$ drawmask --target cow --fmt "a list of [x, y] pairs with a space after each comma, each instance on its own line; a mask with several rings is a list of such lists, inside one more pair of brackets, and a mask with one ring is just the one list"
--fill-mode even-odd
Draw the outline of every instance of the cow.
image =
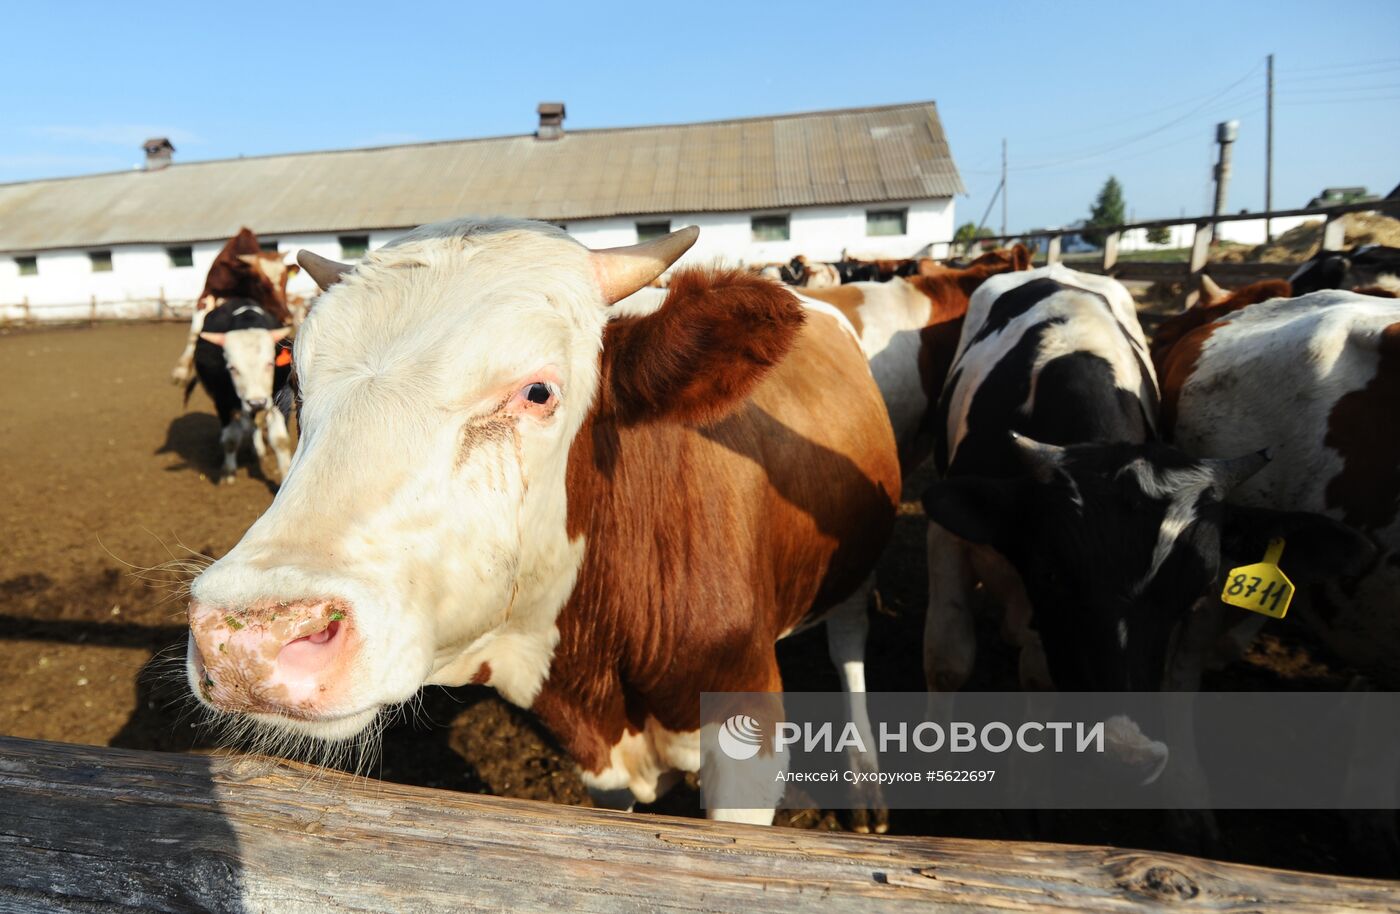
[[1321, 250], [1300, 266], [1289, 278], [1294, 294], [1299, 296], [1324, 289], [1375, 290], [1393, 297], [1400, 289], [1400, 248], [1370, 244], [1359, 246], [1348, 252]]
[[790, 263], [784, 276], [784, 281], [792, 285], [815, 289], [839, 286], [842, 282], [840, 274], [834, 265], [826, 263], [811, 263], [805, 255], [797, 255]]
[[[1286, 538], [1281, 566], [1299, 588], [1295, 616], [1342, 660], [1388, 687], [1400, 687], [1400, 619], [1395, 598], [1400, 589], [1400, 436], [1394, 417], [1400, 398], [1400, 301], [1344, 291], [1325, 290], [1294, 297], [1282, 297], [1219, 311], [1184, 334], [1155, 340], [1163, 387], [1163, 433], [1188, 454], [1202, 454], [1270, 447], [1275, 459], [1229, 496], [1237, 510], [1315, 512], [1345, 525], [1351, 539], [1332, 536], [1320, 542], [1304, 530]], [[1206, 649], [1229, 627], [1236, 651], [1263, 625], [1263, 617], [1247, 616], [1254, 625], [1233, 626], [1242, 613], [1216, 605], [1223, 619], [1202, 621]], [[1257, 561], [1264, 543], [1256, 541], [1242, 547]]]
[[1326, 519], [1275, 511], [1235, 511], [1225, 502], [1230, 493], [1269, 463], [1269, 440], [1249, 449], [1192, 456], [1163, 442], [1157, 434], [1158, 387], [1132, 299], [1120, 283], [1056, 266], [990, 277], [973, 295], [942, 400], [935, 457], [942, 476], [922, 496], [930, 522], [930, 592], [925, 638], [925, 667], [931, 692], [956, 691], [970, 674], [976, 646], [971, 617], [971, 569], [1004, 607], [1003, 633], [1021, 652], [1021, 679], [1025, 687], [1099, 691], [1155, 690], [1165, 683], [1171, 638], [1190, 609], [1213, 585], [1226, 543], [1334, 525]]
[[[1287, 298], [1293, 295], [1291, 284], [1285, 280], [1268, 280], [1258, 281], [1234, 290], [1224, 290], [1206, 275], [1201, 276], [1201, 296], [1193, 307], [1165, 319], [1154, 333], [1149, 345], [1155, 370], [1165, 391], [1167, 387], [1167, 375], [1164, 360], [1167, 353], [1185, 336], [1196, 328], [1212, 322], [1226, 314], [1252, 304], [1280, 297]], [[1169, 412], [1172, 407], [1169, 395], [1163, 402], [1164, 420], [1170, 426]]]
[[[838, 316], [804, 309], [789, 290], [739, 270], [677, 270], [659, 310], [645, 314], [637, 291], [677, 260], [699, 235], [693, 227], [627, 248], [590, 251], [555, 226], [504, 219], [465, 219], [422, 227], [376, 251], [354, 269], [303, 252], [298, 260], [326, 291], [296, 337], [295, 356], [301, 437], [292, 467], [271, 505], [233, 549], [192, 581], [187, 676], [192, 693], [214, 713], [296, 739], [349, 741], [426, 685], [484, 684], [536, 716], [580, 767], [585, 785], [610, 806], [652, 800], [682, 771], [710, 770], [700, 752], [700, 692], [780, 690], [775, 640], [825, 618], [831, 651], [849, 693], [862, 691], [866, 597], [872, 568], [891, 531], [901, 490], [893, 435], [854, 333]], [[709, 809], [712, 817], [772, 822], [771, 809]], [[626, 298], [629, 310], [615, 317], [608, 306]]]
[[233, 298], [208, 311], [198, 336], [193, 361], [195, 375], [184, 389], [186, 402], [197, 381], [215, 405], [221, 428], [220, 439], [223, 455], [220, 482], [232, 485], [236, 480], [238, 455], [250, 440], [260, 461], [270, 447], [277, 463], [278, 479], [286, 478], [291, 455], [288, 421], [289, 402], [280, 395], [289, 384], [291, 359], [286, 339], [292, 331], [253, 300]]
[[256, 235], [245, 227], [227, 241], [211, 265], [203, 290], [197, 300], [186, 345], [171, 373], [172, 384], [186, 385], [192, 380], [196, 341], [210, 312], [227, 300], [237, 298], [254, 302], [281, 325], [297, 326], [305, 316], [305, 305], [299, 296], [287, 296], [286, 285], [299, 268], [284, 262], [281, 254], [262, 250]]
[[962, 269], [942, 267], [924, 274], [882, 282], [853, 283], [830, 289], [806, 289], [800, 294], [803, 299], [820, 301], [838, 310], [856, 329], [893, 426], [905, 475], [918, 468], [931, 451], [933, 426], [932, 407], [937, 404], [958, 342], [970, 295], [989, 277], [1007, 271], [1029, 269], [1029, 251], [1019, 244], [1013, 248], [988, 252]]
[[876, 282], [881, 280], [879, 267], [874, 263], [845, 258], [844, 253], [842, 259], [832, 265], [836, 271], [841, 285], [859, 282]]

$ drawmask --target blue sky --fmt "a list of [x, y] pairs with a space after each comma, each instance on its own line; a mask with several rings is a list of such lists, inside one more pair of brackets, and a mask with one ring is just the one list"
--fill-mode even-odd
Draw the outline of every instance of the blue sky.
[[1400, 182], [1400, 2], [1355, 0], [1331, 13], [1303, 2], [1045, 3], [924, 3], [854, 4], [738, 3], [356, 4], [27, 3], [6, 8], [7, 51], [0, 59], [0, 182], [128, 168], [140, 161], [138, 143], [148, 135], [170, 135], [182, 160], [529, 132], [537, 101], [563, 99], [571, 129], [684, 121], [935, 99], [970, 196], [958, 200], [958, 221], [979, 218], [997, 185], [1001, 138], [1010, 143], [1009, 229], [1064, 224], [1084, 215], [1098, 187], [1111, 172], [1123, 182], [1131, 214], [1146, 219], [1207, 210], [1214, 122], [1233, 117], [1241, 121], [1229, 209], [1263, 208], [1264, 55], [1276, 53], [1275, 207], [1301, 206], [1323, 186], [1361, 184], [1383, 193]]

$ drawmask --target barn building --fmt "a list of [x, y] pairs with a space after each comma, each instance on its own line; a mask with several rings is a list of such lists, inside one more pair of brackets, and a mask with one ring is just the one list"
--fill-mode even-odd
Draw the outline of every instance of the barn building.
[[[204, 275], [222, 243], [246, 224], [268, 248], [291, 252], [301, 248], [350, 263], [412, 226], [467, 214], [500, 214], [555, 222], [591, 248], [631, 244], [691, 223], [702, 227], [701, 239], [688, 258], [750, 263], [783, 261], [801, 253], [820, 261], [842, 256], [907, 257], [927, 248], [941, 256], [954, 231], [954, 195], [964, 192], [933, 101], [701, 123], [568, 131], [563, 103], [540, 104], [536, 132], [515, 136], [182, 163], [169, 141], [158, 137], [145, 142], [146, 167], [130, 171], [0, 185], [0, 316], [64, 317], [89, 313], [134, 315], [189, 304], [201, 291]], [[311, 293], [310, 279], [299, 275], [289, 291]]]

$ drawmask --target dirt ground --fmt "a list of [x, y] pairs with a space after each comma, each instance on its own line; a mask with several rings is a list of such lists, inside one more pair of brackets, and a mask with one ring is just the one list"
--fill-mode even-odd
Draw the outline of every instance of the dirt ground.
[[[215, 486], [218, 426], [210, 402], [197, 390], [186, 411], [167, 374], [184, 341], [185, 327], [173, 324], [116, 324], [87, 328], [0, 331], [0, 694], [0, 735], [172, 751], [209, 748], [211, 739], [194, 724], [181, 678], [185, 619], [177, 574], [142, 570], [196, 553], [221, 556], [271, 501], [273, 488], [246, 466], [234, 487]], [[485, 688], [430, 689], [419, 714], [387, 731], [377, 771], [385, 780], [577, 804], [589, 802], [572, 767], [525, 713], [504, 704]], [[924, 521], [916, 499], [921, 480], [909, 480], [896, 536], [880, 567], [867, 677], [872, 690], [921, 690], [920, 649], [925, 590]], [[1220, 857], [1265, 865], [1363, 875], [1400, 876], [1370, 848], [1348, 840], [1343, 816], [1317, 813], [1225, 813]], [[1010, 812], [894, 812], [892, 832], [1101, 843], [1166, 850], [1194, 850], [1175, 843], [1160, 813], [1019, 815]], [[1348, 675], [1316, 661], [1306, 646], [1270, 638], [1211, 685], [1217, 688], [1344, 688]], [[789, 639], [780, 646], [785, 682], [794, 691], [837, 688], [820, 630]], [[1014, 688], [1014, 665], [989, 622], [979, 638], [988, 651], [975, 672], [973, 688]], [[841, 828], [839, 814], [808, 810], [780, 814], [780, 823], [798, 827]], [[696, 791], [680, 787], [658, 807], [669, 813], [699, 815]]]

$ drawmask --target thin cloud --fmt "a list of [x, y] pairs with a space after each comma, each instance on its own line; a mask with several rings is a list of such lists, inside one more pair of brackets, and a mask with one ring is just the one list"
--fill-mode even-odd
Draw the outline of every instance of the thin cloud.
[[367, 147], [403, 145], [427, 142], [426, 138], [418, 134], [406, 132], [379, 132], [355, 140], [351, 143], [351, 147]]
[[0, 168], [51, 168], [70, 167], [75, 168], [112, 167], [121, 168], [121, 162], [109, 156], [91, 155], [34, 153], [36, 154], [25, 154], [0, 155]]
[[25, 128], [24, 132], [32, 136], [75, 143], [129, 147], [140, 145], [145, 140], [152, 137], [168, 137], [175, 145], [188, 144], [199, 145], [204, 141], [193, 132], [170, 126], [131, 124], [103, 124], [99, 125], [43, 125]]

